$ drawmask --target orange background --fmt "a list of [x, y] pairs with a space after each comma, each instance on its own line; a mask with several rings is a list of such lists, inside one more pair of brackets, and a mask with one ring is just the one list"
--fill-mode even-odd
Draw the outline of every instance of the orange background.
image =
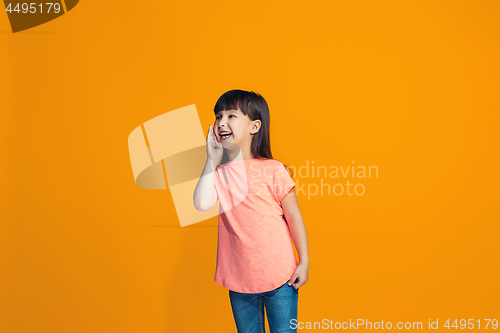
[[498, 136], [500, 32], [498, 21], [500, 6], [497, 1], [364, 1], [360, 2], [224, 1], [177, 1], [131, 2], [86, 0], [60, 18], [24, 32], [12, 34], [6, 13], [0, 13], [1, 206], [0, 253], [0, 328], [4, 332], [236, 332], [227, 290], [214, 282], [217, 239], [217, 217], [180, 229], [169, 191], [141, 189], [134, 183], [126, 141], [131, 130], [155, 116], [195, 103], [205, 132], [214, 120], [213, 108], [218, 97], [229, 89], [255, 90], [265, 96], [271, 111], [271, 141], [274, 158], [295, 167], [307, 164], [379, 166], [379, 178], [364, 180], [367, 192], [362, 196], [298, 196], [309, 239], [310, 279], [299, 291], [299, 321], [366, 319], [375, 322], [422, 321], [426, 329], [428, 320], [477, 319], [499, 318], [499, 158]]

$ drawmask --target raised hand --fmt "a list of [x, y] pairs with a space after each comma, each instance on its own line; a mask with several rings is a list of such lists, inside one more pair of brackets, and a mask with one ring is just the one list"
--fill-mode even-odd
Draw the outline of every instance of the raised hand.
[[209, 130], [207, 137], [207, 159], [211, 160], [211, 165], [215, 168], [219, 161], [223, 153], [223, 148], [222, 144], [218, 139], [215, 133], [214, 132], [213, 127], [210, 123]]

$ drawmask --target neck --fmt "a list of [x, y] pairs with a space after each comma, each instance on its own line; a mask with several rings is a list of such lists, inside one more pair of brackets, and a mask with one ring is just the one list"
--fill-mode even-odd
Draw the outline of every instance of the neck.
[[253, 159], [255, 158], [252, 154], [250, 150], [246, 151], [243, 151], [240, 150], [236, 151], [227, 151], [228, 159], [229, 161], [238, 160], [244, 160]]

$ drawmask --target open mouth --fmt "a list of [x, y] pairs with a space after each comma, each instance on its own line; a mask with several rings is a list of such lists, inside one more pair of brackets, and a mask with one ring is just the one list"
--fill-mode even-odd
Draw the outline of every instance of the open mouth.
[[232, 132], [228, 132], [230, 133], [224, 133], [220, 135], [222, 141], [224, 141], [230, 138], [231, 136], [232, 138]]

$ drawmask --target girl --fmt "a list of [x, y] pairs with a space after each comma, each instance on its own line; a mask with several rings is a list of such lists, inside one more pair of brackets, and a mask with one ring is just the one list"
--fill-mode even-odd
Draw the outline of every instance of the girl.
[[[309, 262], [307, 234], [298, 204], [293, 181], [282, 163], [272, 158], [269, 133], [270, 117], [267, 102], [260, 94], [239, 90], [232, 90], [223, 94], [218, 100], [214, 109], [216, 119], [214, 125], [210, 125], [207, 140], [207, 161], [194, 193], [194, 204], [197, 210], [204, 211], [209, 210], [219, 201], [218, 243], [215, 282], [230, 290], [229, 296], [235, 322], [239, 333], [265, 332], [264, 306], [266, 311], [271, 332], [296, 332], [298, 299], [298, 289], [308, 281]], [[296, 246], [300, 263], [296, 261], [291, 237]], [[221, 164], [217, 164], [224, 152]]]

